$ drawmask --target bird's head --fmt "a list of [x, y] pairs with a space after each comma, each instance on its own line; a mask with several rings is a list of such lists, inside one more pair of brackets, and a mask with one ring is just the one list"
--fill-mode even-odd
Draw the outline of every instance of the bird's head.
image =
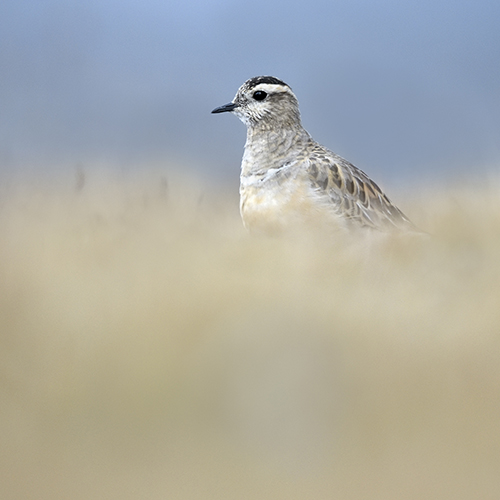
[[232, 102], [214, 109], [212, 113], [232, 112], [237, 116], [249, 127], [255, 128], [274, 129], [282, 127], [292, 127], [300, 125], [300, 116], [297, 99], [292, 90], [286, 83], [272, 76], [259, 76], [247, 80], [238, 90]]

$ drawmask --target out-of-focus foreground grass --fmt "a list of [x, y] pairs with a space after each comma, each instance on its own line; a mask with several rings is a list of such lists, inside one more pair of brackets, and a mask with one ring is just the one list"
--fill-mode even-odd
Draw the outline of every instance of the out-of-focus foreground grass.
[[165, 179], [154, 173], [128, 180], [79, 175], [76, 183], [9, 182], [2, 189], [0, 205], [0, 437], [1, 499], [205, 499], [449, 499], [500, 499], [500, 184], [481, 189], [459, 188], [423, 193], [400, 206], [430, 237], [388, 238], [367, 252], [358, 251], [350, 240], [323, 241], [319, 234], [278, 238], [250, 237], [240, 225], [236, 195], [185, 180]]

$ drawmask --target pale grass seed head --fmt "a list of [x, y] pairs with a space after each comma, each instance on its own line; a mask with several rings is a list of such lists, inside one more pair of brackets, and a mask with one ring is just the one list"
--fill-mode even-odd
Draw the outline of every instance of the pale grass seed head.
[[499, 497], [500, 443], [499, 419], [500, 283], [499, 189], [444, 191], [409, 201], [418, 224], [424, 221], [433, 234], [428, 239], [387, 236], [367, 257], [343, 240], [325, 242], [320, 233], [286, 238], [252, 238], [242, 229], [232, 192], [168, 176], [168, 192], [158, 174], [130, 179], [100, 179], [86, 172], [84, 185], [40, 183], [3, 188], [0, 216], [0, 313], [1, 345], [0, 480], [3, 498], [177, 499], [280, 499], [443, 500]]

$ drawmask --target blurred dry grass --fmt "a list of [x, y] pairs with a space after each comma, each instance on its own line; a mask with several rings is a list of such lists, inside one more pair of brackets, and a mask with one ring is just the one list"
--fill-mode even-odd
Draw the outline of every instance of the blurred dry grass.
[[500, 186], [494, 179], [488, 188], [458, 188], [426, 193], [401, 205], [418, 225], [434, 235], [429, 238], [388, 238], [367, 255], [353, 251], [353, 241], [324, 242], [318, 234], [283, 239], [250, 238], [240, 225], [236, 196], [189, 179], [163, 177], [156, 172], [129, 179], [78, 172], [75, 180], [10, 182], [3, 186], [0, 205], [0, 320], [1, 336], [0, 479], [2, 499], [372, 499], [496, 499], [500, 497]]

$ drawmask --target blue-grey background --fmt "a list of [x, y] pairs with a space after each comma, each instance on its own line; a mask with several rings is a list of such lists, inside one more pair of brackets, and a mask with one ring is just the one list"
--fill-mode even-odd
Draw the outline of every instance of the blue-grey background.
[[290, 84], [299, 98], [304, 125], [316, 139], [378, 178], [406, 181], [493, 170], [500, 165], [500, 6], [499, 0], [312, 0], [308, 2], [257, 0], [173, 1], [157, 0], [3, 0], [0, 4], [0, 164], [2, 170], [66, 168], [98, 164], [140, 169], [152, 161], [236, 179], [245, 138], [245, 128], [234, 116], [209, 114], [212, 109], [231, 100], [240, 84], [249, 77], [264, 74], [275, 75]]

